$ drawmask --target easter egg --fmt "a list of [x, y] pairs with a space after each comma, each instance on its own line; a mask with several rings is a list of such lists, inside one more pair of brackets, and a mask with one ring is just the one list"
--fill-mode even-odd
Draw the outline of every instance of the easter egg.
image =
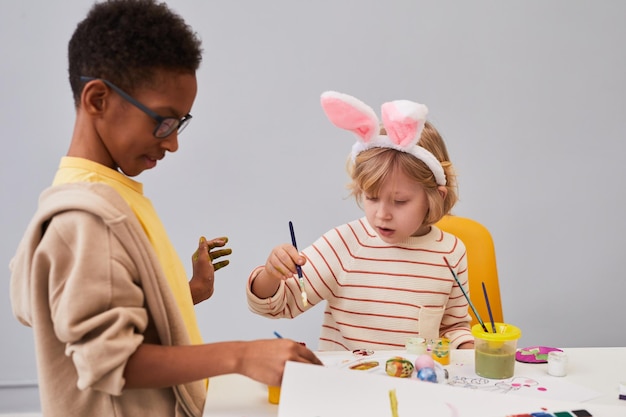
[[423, 367], [418, 371], [417, 376], [418, 379], [424, 381], [436, 383], [437, 381], [437, 376], [435, 371], [434, 368], [430, 367]]
[[418, 356], [415, 360], [415, 370], [419, 370], [426, 367], [430, 368], [434, 368], [434, 361], [430, 354], [423, 354]]
[[406, 378], [410, 377], [413, 373], [414, 367], [412, 363], [404, 358], [397, 356], [393, 357], [386, 361], [386, 373], [391, 376]]

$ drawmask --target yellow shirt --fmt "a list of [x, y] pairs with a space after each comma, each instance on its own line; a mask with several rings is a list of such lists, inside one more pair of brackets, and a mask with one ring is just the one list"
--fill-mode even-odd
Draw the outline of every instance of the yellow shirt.
[[53, 185], [76, 182], [97, 182], [106, 184], [114, 188], [124, 199], [129, 205], [137, 217], [154, 249], [165, 273], [180, 310], [191, 340], [192, 344], [201, 344], [202, 340], [197, 322], [187, 276], [185, 269], [167, 234], [165, 229], [150, 200], [143, 195], [143, 185], [119, 172], [92, 161], [86, 159], [74, 157], [63, 157], [53, 182]]

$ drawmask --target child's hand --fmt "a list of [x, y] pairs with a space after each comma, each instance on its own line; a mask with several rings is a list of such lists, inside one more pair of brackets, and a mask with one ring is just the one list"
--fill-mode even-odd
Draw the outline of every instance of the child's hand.
[[300, 266], [304, 265], [306, 261], [306, 258], [300, 255], [296, 248], [290, 244], [283, 244], [273, 249], [265, 264], [265, 273], [276, 280], [287, 279], [297, 273], [296, 264]]
[[289, 361], [319, 365], [323, 365], [322, 361], [310, 350], [303, 344], [287, 339], [268, 339], [264, 340], [256, 340], [242, 343], [243, 351], [239, 356], [238, 367], [235, 372], [249, 377], [265, 384], [272, 386], [280, 386], [286, 362]]
[[214, 272], [228, 265], [230, 260], [223, 260], [213, 263], [213, 261], [224, 256], [230, 255], [233, 249], [213, 249], [223, 247], [228, 241], [228, 237], [223, 237], [217, 238], [207, 241], [205, 237], [201, 237], [198, 248], [194, 253], [192, 257], [193, 275], [189, 284], [194, 304], [196, 304], [209, 298], [213, 295], [214, 289]]

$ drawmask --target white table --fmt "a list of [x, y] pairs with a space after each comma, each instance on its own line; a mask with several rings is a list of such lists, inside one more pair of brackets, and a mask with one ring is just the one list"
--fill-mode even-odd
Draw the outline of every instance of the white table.
[[[564, 348], [569, 360], [568, 373], [564, 378], [568, 381], [604, 393], [601, 397], [587, 401], [591, 403], [624, 406], [624, 416], [626, 416], [626, 400], [619, 400], [619, 382], [626, 383], [626, 347], [621, 348]], [[542, 367], [547, 370], [547, 364], [525, 364], [517, 362], [515, 371], [529, 367]]]
[[[626, 382], [626, 347], [622, 348], [564, 348], [569, 360], [567, 376], [563, 377], [569, 382], [600, 392], [602, 395], [587, 402], [588, 403], [619, 406], [624, 408], [624, 416], [626, 416], [626, 401], [618, 399], [618, 388], [620, 382]], [[227, 417], [231, 416], [244, 417], [276, 417], [278, 413], [278, 406], [271, 404], [267, 401], [267, 387], [246, 377], [238, 375], [226, 375], [218, 377], [211, 378], [205, 410], [205, 416]], [[462, 362], [473, 363], [474, 350], [456, 350], [451, 352], [452, 362]], [[515, 375], [524, 374], [524, 370], [529, 367], [536, 372], [539, 368], [547, 370], [547, 364], [528, 364], [516, 362]], [[317, 352], [320, 359], [326, 362], [336, 360], [337, 357], [351, 355], [351, 352]], [[389, 351], [390, 355], [407, 353], [400, 351]], [[585, 403], [581, 403], [583, 409]]]

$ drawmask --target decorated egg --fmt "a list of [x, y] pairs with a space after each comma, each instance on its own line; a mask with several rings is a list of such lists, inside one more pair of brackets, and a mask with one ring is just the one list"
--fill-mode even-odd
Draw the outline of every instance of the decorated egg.
[[417, 373], [417, 377], [419, 380], [436, 383], [437, 381], [437, 375], [433, 367], [422, 367]]
[[434, 368], [435, 364], [433, 359], [430, 354], [423, 354], [418, 356], [415, 360], [415, 369], [419, 371], [421, 369], [426, 367], [430, 368]]
[[393, 357], [386, 361], [386, 373], [391, 376], [406, 378], [410, 377], [412, 375], [414, 368], [413, 364], [408, 360], [402, 357], [397, 356]]

